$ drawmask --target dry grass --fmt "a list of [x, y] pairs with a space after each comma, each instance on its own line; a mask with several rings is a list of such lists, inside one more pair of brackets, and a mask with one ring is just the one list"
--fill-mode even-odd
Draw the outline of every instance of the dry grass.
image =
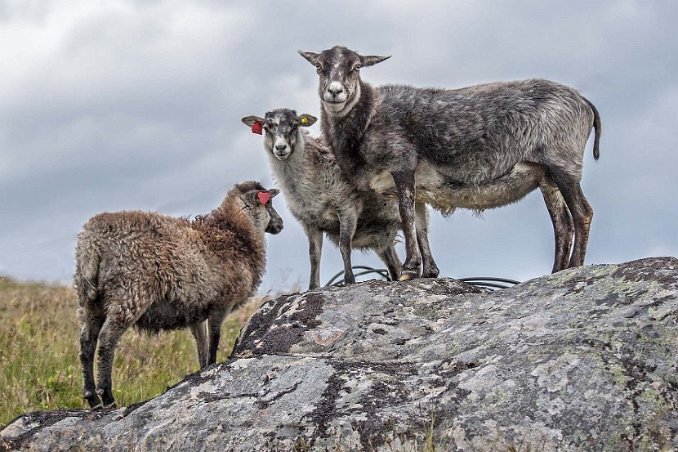
[[[86, 408], [82, 395], [82, 380], [78, 354], [79, 327], [76, 312], [77, 300], [73, 290], [66, 287], [33, 283], [19, 283], [7, 278], [0, 277], [0, 427], [16, 416], [29, 411], [63, 408]], [[187, 330], [165, 332], [153, 337], [130, 330], [123, 337], [117, 349], [113, 373], [114, 393], [119, 405], [124, 406], [156, 396], [180, 380], [187, 374], [198, 370], [195, 342]], [[241, 327], [266, 299], [257, 297], [224, 321], [218, 360], [223, 360], [229, 355]]]

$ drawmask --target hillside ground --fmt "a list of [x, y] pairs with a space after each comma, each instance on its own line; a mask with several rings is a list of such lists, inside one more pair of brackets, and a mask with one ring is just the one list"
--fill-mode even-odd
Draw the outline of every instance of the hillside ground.
[[[37, 283], [20, 283], [8, 278], [0, 277], [0, 427], [22, 413], [39, 410], [52, 410], [58, 408], [87, 408], [82, 396], [82, 379], [79, 358], [79, 326], [76, 313], [77, 299], [74, 290], [68, 287]], [[114, 393], [119, 405], [124, 406], [148, 399], [161, 393], [188, 374], [198, 370], [195, 342], [188, 330], [165, 332], [153, 336], [130, 329], [123, 337], [116, 351], [113, 376]], [[266, 298], [254, 298], [244, 307], [227, 318], [223, 325], [218, 361], [228, 357], [241, 327], [258, 307], [264, 302]]]

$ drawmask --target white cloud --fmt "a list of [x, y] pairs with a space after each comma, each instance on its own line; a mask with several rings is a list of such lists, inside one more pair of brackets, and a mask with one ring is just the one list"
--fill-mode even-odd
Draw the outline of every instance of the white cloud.
[[[214, 207], [233, 183], [251, 177], [270, 184], [270, 174], [259, 137], [252, 136], [240, 122], [240, 117], [283, 106], [318, 115], [317, 80], [312, 67], [295, 53], [297, 49], [320, 51], [339, 42], [369, 54], [392, 54], [394, 58], [363, 72], [363, 79], [376, 84], [391, 82], [451, 87], [500, 79], [543, 76], [575, 85], [598, 106], [603, 118], [602, 158], [595, 164], [587, 148], [583, 187], [596, 212], [588, 254], [591, 262], [636, 258], [655, 248], [678, 254], [675, 239], [676, 214], [671, 209], [675, 188], [675, 111], [678, 101], [676, 80], [678, 44], [673, 18], [678, 12], [678, 3], [596, 2], [408, 2], [310, 1], [258, 3], [156, 1], [12, 0], [0, 3], [0, 59], [3, 63], [0, 99], [0, 272], [31, 279], [70, 279], [75, 235], [83, 221], [97, 211], [139, 207], [182, 215], [203, 213]], [[542, 201], [536, 193], [518, 205], [487, 213], [482, 220], [463, 212], [447, 220], [432, 214], [432, 247], [444, 274], [459, 276], [481, 273], [525, 278], [550, 271], [552, 255], [552, 230]], [[287, 225], [281, 236], [269, 237], [269, 262], [264, 288], [307, 280], [307, 243], [300, 228], [279, 203]], [[323, 259], [323, 279], [341, 268], [339, 253], [327, 244]], [[378, 264], [368, 253], [354, 261]]]

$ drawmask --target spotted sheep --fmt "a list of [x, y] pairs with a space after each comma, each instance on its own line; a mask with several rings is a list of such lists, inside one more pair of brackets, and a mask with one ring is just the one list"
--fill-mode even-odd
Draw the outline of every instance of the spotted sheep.
[[337, 46], [319, 53], [300, 51], [301, 56], [314, 65], [319, 76], [322, 135], [334, 152], [337, 163], [346, 177], [360, 190], [372, 190], [397, 197], [404, 230], [407, 256], [402, 268], [401, 280], [419, 277], [422, 254], [417, 244], [418, 237], [414, 215], [414, 202], [424, 202], [448, 214], [459, 207], [480, 210], [506, 205], [517, 201], [536, 188], [540, 188], [553, 224], [555, 239], [555, 254], [552, 272], [583, 265], [593, 211], [582, 191], [580, 184], [584, 149], [591, 130], [595, 129], [593, 156], [598, 160], [601, 125], [599, 114], [593, 104], [572, 88], [550, 81], [537, 79], [486, 84], [456, 89], [436, 89], [397, 85], [373, 86], [361, 80], [360, 69], [383, 61], [389, 57], [361, 55], [344, 47]]
[[[309, 289], [319, 287], [321, 253], [324, 232], [332, 242], [339, 246], [343, 261], [345, 283], [355, 282], [351, 261], [351, 249], [372, 249], [386, 265], [392, 278], [398, 279], [401, 263], [394, 247], [397, 232], [402, 227], [397, 205], [394, 201], [369, 191], [362, 193], [355, 189], [342, 174], [329, 147], [321, 140], [312, 136], [303, 129], [314, 124], [318, 119], [308, 114], [298, 115], [293, 109], [281, 108], [265, 113], [264, 117], [253, 115], [242, 118], [242, 122], [255, 133], [264, 135], [264, 145], [275, 180], [281, 189], [291, 213], [301, 223], [309, 242], [310, 274]], [[427, 227], [427, 212], [424, 204], [418, 204], [416, 217], [418, 230], [425, 234], [421, 237], [422, 251], [426, 256], [431, 256], [426, 235]], [[425, 262], [432, 276], [437, 276], [438, 270], [432, 257]]]
[[[221, 325], [226, 315], [254, 294], [261, 280], [265, 265], [265, 232], [278, 234], [284, 224], [270, 201], [279, 191], [266, 189], [257, 182], [243, 182], [231, 189], [222, 204], [211, 212], [192, 221], [149, 212], [129, 211], [98, 214], [87, 221], [78, 237], [74, 283], [79, 299], [79, 313], [81, 325], [80, 356], [84, 379], [84, 396], [91, 407], [113, 406], [111, 370], [117, 341], [130, 326], [149, 332], [189, 327], [195, 337], [201, 369], [216, 361]], [[93, 364], [98, 342], [98, 381], [95, 389]]]

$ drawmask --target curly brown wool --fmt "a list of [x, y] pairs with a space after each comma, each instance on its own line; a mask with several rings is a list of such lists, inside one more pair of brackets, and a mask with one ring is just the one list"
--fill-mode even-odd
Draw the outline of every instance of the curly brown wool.
[[[84, 395], [91, 407], [115, 405], [112, 393], [111, 370], [116, 344], [124, 332], [131, 326], [150, 332], [190, 327], [196, 341], [201, 369], [215, 362], [220, 335], [220, 327], [226, 315], [253, 294], [261, 281], [265, 265], [265, 232], [278, 233], [282, 228], [282, 220], [270, 202], [261, 206], [256, 194], [264, 190], [275, 196], [278, 190], [267, 190], [257, 182], [245, 182], [235, 186], [215, 210], [192, 221], [149, 212], [131, 211], [98, 214], [87, 221], [78, 237], [74, 283], [79, 299], [79, 314], [81, 322], [80, 353], [84, 379]], [[95, 388], [93, 365], [98, 342], [98, 384]]]

